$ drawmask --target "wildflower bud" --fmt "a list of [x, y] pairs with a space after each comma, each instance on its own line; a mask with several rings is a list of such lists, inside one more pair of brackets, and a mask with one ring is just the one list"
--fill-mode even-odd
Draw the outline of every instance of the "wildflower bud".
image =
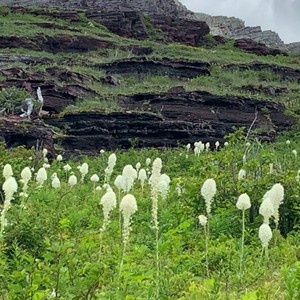
[[191, 144], [189, 142], [186, 146], [187, 151], [189, 151], [191, 147]]
[[207, 222], [207, 217], [204, 215], [199, 215], [198, 217], [200, 225], [205, 226], [206, 226]]
[[101, 186], [97, 186], [95, 190], [97, 191], [101, 191], [102, 190]]
[[101, 149], [100, 152], [100, 153], [102, 156], [105, 152], [105, 150]]
[[135, 168], [138, 173], [141, 167], [141, 163], [139, 162], [138, 162], [135, 167]]
[[292, 150], [292, 154], [293, 153], [296, 158], [297, 156], [297, 151], [296, 150]]
[[286, 140], [286, 145], [290, 145], [291, 141], [290, 143], [290, 140]]
[[63, 159], [62, 155], [57, 155], [57, 156], [56, 160], [60, 162], [60, 161], [64, 160]]
[[249, 196], [245, 193], [240, 195], [236, 204], [236, 207], [241, 210], [245, 210], [250, 208], [251, 206], [250, 200]]
[[229, 145], [228, 141], [227, 143], [226, 141], [224, 144], [225, 147], [228, 147]]

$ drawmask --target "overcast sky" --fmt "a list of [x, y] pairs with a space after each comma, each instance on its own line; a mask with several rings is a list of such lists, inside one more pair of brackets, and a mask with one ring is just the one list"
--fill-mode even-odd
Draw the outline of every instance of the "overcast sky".
[[281, 38], [285, 43], [296, 42], [300, 42], [300, 0], [180, 0], [187, 8], [193, 11], [206, 13], [212, 15], [216, 15], [233, 16], [241, 19], [245, 21], [246, 26], [261, 26], [263, 30], [272, 30], [278, 33]]

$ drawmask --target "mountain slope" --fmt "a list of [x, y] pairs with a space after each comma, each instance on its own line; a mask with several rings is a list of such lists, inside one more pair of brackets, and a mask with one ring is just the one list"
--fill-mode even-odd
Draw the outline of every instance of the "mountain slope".
[[[137, 146], [170, 146], [200, 140], [215, 142], [233, 130], [232, 126], [248, 128], [254, 122], [253, 132], [268, 140], [273, 139], [277, 131], [289, 128], [296, 122], [294, 118], [285, 116], [283, 103], [295, 117], [298, 111], [297, 95], [299, 91], [299, 57], [284, 55], [268, 56], [277, 53], [263, 46], [246, 42], [247, 50], [260, 54], [246, 53], [235, 47], [232, 41], [216, 39], [207, 34], [207, 25], [202, 22], [175, 17], [174, 12], [163, 17], [161, 11], [145, 15], [133, 10], [99, 13], [90, 1], [84, 4], [90, 6], [88, 10], [28, 7], [1, 7], [3, 29], [0, 38], [1, 53], [0, 58], [0, 86], [5, 89], [0, 97], [2, 105], [6, 110], [6, 118], [1, 135], [8, 146], [16, 145], [15, 138], [20, 136], [21, 132], [6, 134], [9, 120], [13, 119], [29, 128], [36, 122], [47, 124], [53, 129], [52, 136], [45, 141], [54, 152], [58, 145], [63, 145], [65, 151], [82, 153], [97, 151], [102, 148], [129, 147], [134, 139]], [[12, 109], [10, 101], [14, 100], [17, 107], [27, 96], [35, 96], [36, 87], [41, 87], [45, 101], [44, 112], [52, 115], [29, 121], [18, 118], [18, 109]], [[29, 147], [34, 145], [37, 139], [43, 141], [43, 133], [35, 132], [27, 141], [25, 129], [23, 137], [17, 139]]]

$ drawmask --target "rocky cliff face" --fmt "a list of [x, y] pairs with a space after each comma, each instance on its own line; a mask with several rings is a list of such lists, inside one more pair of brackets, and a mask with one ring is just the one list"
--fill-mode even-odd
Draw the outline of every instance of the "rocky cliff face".
[[211, 33], [214, 35], [222, 36], [230, 38], [239, 39], [250, 39], [260, 43], [264, 43], [268, 46], [280, 48], [285, 48], [284, 43], [276, 32], [270, 30], [262, 31], [260, 26], [251, 27], [249, 26], [245, 26], [245, 22], [242, 20], [234, 17], [216, 16], [212, 16], [205, 14], [201, 13], [197, 13], [196, 18], [202, 21], [204, 21], [209, 25]]
[[66, 8], [79, 8], [77, 7], [106, 11], [134, 10], [139, 11], [146, 12], [150, 14], [162, 14], [170, 16], [174, 16], [175, 15], [182, 18], [189, 17], [194, 15], [191, 11], [187, 10], [179, 1], [173, 0], [106, 0], [63, 0], [65, 1], [57, 0], [2, 0], [1, 4], [17, 6], [28, 6], [33, 5], [50, 6], [54, 6]]

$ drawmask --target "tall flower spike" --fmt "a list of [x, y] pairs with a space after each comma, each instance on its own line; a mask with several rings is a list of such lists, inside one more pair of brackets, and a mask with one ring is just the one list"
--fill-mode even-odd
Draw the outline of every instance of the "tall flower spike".
[[100, 231], [104, 231], [109, 223], [109, 215], [111, 211], [112, 210], [117, 207], [116, 194], [111, 190], [104, 194], [100, 200], [100, 203], [103, 207], [103, 211], [104, 219], [103, 224], [100, 230]]
[[138, 210], [137, 205], [135, 197], [131, 194], [126, 194], [122, 199], [120, 205], [120, 210], [123, 216], [123, 243], [126, 245], [128, 242], [130, 230], [130, 222], [131, 216]]
[[283, 203], [284, 197], [284, 188], [281, 184], [277, 183], [276, 185], [275, 183], [269, 192], [269, 197], [273, 205], [273, 210], [274, 210], [273, 214], [275, 223], [276, 224], [276, 228], [278, 227], [279, 219], [279, 208], [282, 203]]
[[211, 211], [211, 205], [214, 195], [215, 197], [216, 191], [216, 181], [215, 183], [214, 179], [210, 178], [205, 181], [201, 189], [201, 194], [205, 200], [206, 206], [207, 215], [210, 215]]

